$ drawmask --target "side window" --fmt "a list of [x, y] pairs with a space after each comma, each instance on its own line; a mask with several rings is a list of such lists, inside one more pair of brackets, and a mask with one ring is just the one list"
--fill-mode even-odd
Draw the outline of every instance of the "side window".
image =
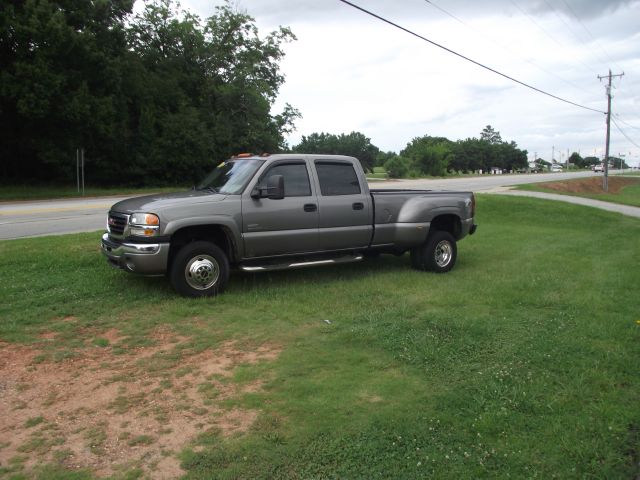
[[311, 192], [310, 183], [307, 169], [305, 164], [281, 164], [270, 168], [261, 178], [258, 184], [259, 188], [266, 188], [268, 178], [273, 175], [281, 175], [284, 177], [285, 191], [285, 197], [306, 196], [310, 196]]
[[359, 181], [352, 164], [344, 163], [316, 162], [316, 167], [322, 195], [327, 196], [347, 195], [360, 194], [361, 192]]

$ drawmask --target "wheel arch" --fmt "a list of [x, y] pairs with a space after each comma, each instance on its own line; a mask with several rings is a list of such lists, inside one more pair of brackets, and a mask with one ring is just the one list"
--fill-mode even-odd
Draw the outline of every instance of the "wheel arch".
[[432, 219], [430, 226], [430, 233], [434, 231], [445, 231], [449, 233], [457, 240], [459, 240], [462, 234], [462, 224], [461, 220], [459, 216], [454, 214], [441, 214]]
[[215, 244], [225, 253], [230, 263], [234, 263], [238, 257], [237, 246], [235, 243], [233, 234], [226, 226], [217, 224], [202, 224], [182, 227], [177, 230], [171, 235], [168, 264], [169, 270], [176, 254], [186, 244], [196, 241], [207, 241]]

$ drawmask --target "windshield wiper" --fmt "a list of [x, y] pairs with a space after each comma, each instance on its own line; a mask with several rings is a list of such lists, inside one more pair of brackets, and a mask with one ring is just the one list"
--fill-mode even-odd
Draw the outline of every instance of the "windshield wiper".
[[212, 186], [205, 186], [207, 187], [202, 187], [197, 189], [197, 190], [202, 191], [208, 191], [214, 193], [218, 193], [218, 189]]

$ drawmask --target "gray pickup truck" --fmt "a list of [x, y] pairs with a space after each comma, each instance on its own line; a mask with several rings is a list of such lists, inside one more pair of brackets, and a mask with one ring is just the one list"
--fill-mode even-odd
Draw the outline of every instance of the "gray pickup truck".
[[114, 204], [108, 214], [107, 231], [102, 238], [102, 251], [110, 264], [126, 271], [146, 275], [167, 275], [174, 288], [182, 295], [195, 297], [215, 295], [223, 290], [228, 281], [231, 267], [252, 272], [356, 261], [382, 253], [402, 254], [410, 250], [412, 267], [421, 270], [446, 273], [454, 266], [457, 254], [456, 242], [474, 231], [475, 196], [470, 192], [449, 192], [384, 189], [370, 191], [360, 162], [352, 157], [331, 155], [283, 154], [257, 156], [242, 154], [218, 165], [199, 186], [191, 191], [131, 198]]

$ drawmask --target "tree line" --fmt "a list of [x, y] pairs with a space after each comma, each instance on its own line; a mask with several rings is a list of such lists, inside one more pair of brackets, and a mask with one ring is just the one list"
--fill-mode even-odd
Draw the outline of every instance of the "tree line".
[[215, 14], [203, 20], [168, 0], [147, 1], [141, 14], [133, 14], [133, 0], [4, 0], [0, 5], [0, 174], [3, 182], [43, 181], [72, 183], [75, 177], [75, 150], [80, 147], [86, 150], [86, 180], [93, 184], [143, 185], [182, 184], [193, 182], [213, 167], [215, 161], [241, 151], [278, 151], [285, 147], [284, 136], [291, 131], [299, 112], [289, 105], [276, 115], [270, 111], [284, 78], [279, 70], [283, 44], [296, 39], [291, 31], [284, 27], [261, 37], [252, 17], [227, 5], [217, 8]]
[[383, 167], [391, 178], [426, 176], [444, 176], [454, 173], [465, 173], [479, 171], [487, 172], [494, 168], [510, 171], [521, 170], [528, 167], [526, 150], [519, 149], [516, 143], [503, 141], [499, 132], [489, 125], [482, 130], [479, 138], [468, 138], [464, 140], [452, 141], [444, 137], [435, 137], [427, 135], [415, 138], [407, 144], [399, 154], [395, 152], [384, 152], [370, 142], [364, 134], [357, 132], [348, 134], [335, 135], [324, 133], [314, 133], [308, 136], [303, 136], [301, 142], [291, 150], [302, 153], [333, 153], [354, 156], [360, 159], [364, 169], [370, 171], [377, 166]]

